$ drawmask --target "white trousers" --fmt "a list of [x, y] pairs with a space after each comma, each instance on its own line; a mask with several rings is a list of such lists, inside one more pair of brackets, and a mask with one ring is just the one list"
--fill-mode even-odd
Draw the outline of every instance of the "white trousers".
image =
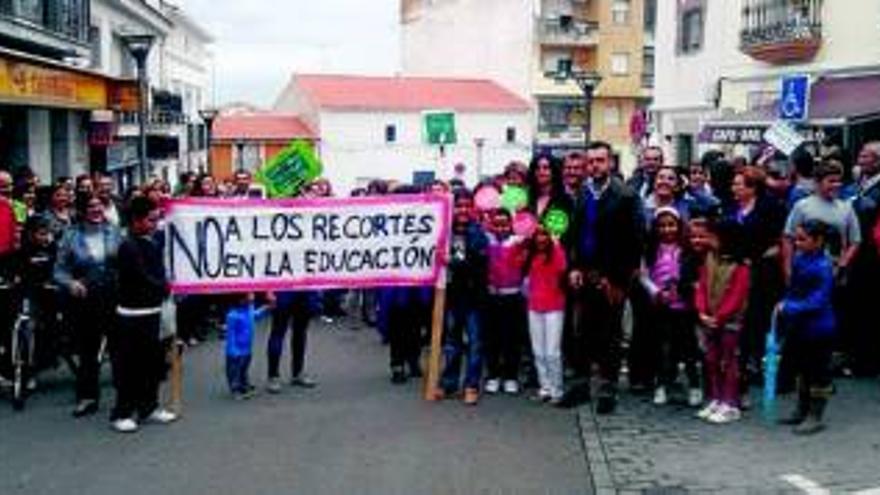
[[563, 394], [563, 375], [561, 349], [564, 317], [564, 311], [544, 312], [529, 311], [529, 329], [533, 354], [541, 392], [548, 395], [552, 398], [560, 398]]

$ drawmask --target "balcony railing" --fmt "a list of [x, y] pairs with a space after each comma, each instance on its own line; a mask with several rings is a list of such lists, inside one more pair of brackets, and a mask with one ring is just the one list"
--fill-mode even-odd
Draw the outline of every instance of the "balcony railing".
[[[182, 125], [187, 123], [186, 117], [183, 113], [159, 111], [153, 111], [148, 116], [147, 124], [151, 126], [169, 126]], [[137, 112], [120, 112], [118, 120], [120, 124], [127, 125], [125, 124], [135, 125], [139, 123], [139, 116]]]
[[780, 64], [808, 61], [815, 57], [821, 45], [822, 37], [822, 12], [823, 0], [746, 0], [743, 10], [743, 28], [741, 32], [741, 50], [753, 58], [769, 63]]
[[591, 46], [597, 43], [597, 37], [598, 23], [576, 19], [570, 16], [560, 16], [558, 17], [548, 17], [540, 19], [540, 29], [539, 31], [541, 43], [546, 45], [575, 47], [580, 46]]
[[76, 43], [88, 43], [89, 0], [46, 0], [39, 2], [23, 2], [19, 0], [0, 0], [0, 19], [8, 21], [20, 26], [29, 28]]
[[650, 89], [654, 88], [655, 80], [655, 75], [652, 73], [643, 73], [641, 77], [642, 83], [642, 88], [646, 89]]

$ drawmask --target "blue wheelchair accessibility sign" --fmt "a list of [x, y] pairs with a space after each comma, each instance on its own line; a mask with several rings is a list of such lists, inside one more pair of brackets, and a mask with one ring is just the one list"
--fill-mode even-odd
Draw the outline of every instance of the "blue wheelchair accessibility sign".
[[807, 119], [809, 110], [810, 88], [810, 80], [808, 75], [795, 75], [782, 78], [782, 90], [779, 105], [779, 116], [781, 120], [802, 121]]

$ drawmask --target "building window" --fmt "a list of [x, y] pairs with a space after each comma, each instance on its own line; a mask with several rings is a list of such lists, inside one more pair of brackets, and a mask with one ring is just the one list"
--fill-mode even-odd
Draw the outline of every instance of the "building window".
[[582, 128], [584, 124], [583, 100], [579, 98], [553, 98], [550, 97], [539, 100], [539, 110], [538, 131], [544, 133], [556, 133], [565, 132], [574, 129]]
[[507, 127], [506, 130], [506, 142], [509, 143], [515, 143], [517, 139], [516, 131], [516, 127]]
[[704, 10], [700, 2], [689, 2], [681, 12], [679, 18], [679, 52], [687, 54], [699, 51], [702, 47], [704, 36]]
[[654, 88], [655, 68], [655, 53], [653, 47], [645, 47], [643, 50], [643, 61], [642, 84], [642, 88]]
[[19, 14], [22, 18], [40, 25], [45, 25], [45, 0], [19, 0]]
[[629, 74], [629, 54], [625, 53], [616, 53], [611, 55], [611, 73], [616, 76], [625, 76]]
[[629, 23], [630, 5], [629, 0], [615, 0], [611, 7], [612, 19], [614, 25], [626, 25]]
[[396, 125], [390, 124], [385, 126], [385, 142], [390, 144], [391, 143], [395, 143], [397, 140], [397, 130]]
[[622, 121], [621, 114], [621, 110], [620, 106], [616, 103], [611, 102], [607, 104], [604, 108], [603, 113], [603, 118], [605, 126], [612, 127], [620, 126]]
[[644, 28], [645, 32], [654, 33], [656, 29], [657, 7], [657, 0], [646, 0], [644, 6]]
[[556, 60], [556, 70], [558, 74], [571, 74], [573, 65], [573, 60], [569, 58], [561, 58]]
[[88, 40], [91, 50], [91, 67], [100, 69], [103, 65], [101, 41], [101, 29], [97, 26], [89, 26]]

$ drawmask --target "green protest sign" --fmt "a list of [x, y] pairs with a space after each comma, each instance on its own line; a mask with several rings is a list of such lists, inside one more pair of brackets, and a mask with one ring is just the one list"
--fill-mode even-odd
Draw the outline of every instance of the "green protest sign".
[[438, 112], [424, 112], [425, 132], [426, 139], [429, 144], [438, 145], [456, 144], [457, 138], [455, 124], [455, 114], [450, 111], [440, 111]]
[[268, 161], [256, 174], [255, 179], [265, 186], [269, 198], [280, 198], [293, 197], [299, 194], [301, 187], [321, 176], [323, 168], [311, 145], [307, 141], [296, 140], [276, 156]]

